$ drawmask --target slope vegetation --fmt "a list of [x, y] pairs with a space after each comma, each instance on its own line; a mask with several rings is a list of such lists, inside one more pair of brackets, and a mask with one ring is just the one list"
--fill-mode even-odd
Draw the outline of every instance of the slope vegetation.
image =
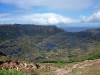
[[[1, 28], [4, 29], [0, 31], [4, 32], [4, 30], [6, 34], [10, 32], [12, 36], [13, 35], [13, 36], [17, 35], [17, 38], [14, 38], [10, 40], [3, 42], [0, 46], [0, 51], [12, 57], [12, 59], [27, 61], [32, 62], [32, 61], [45, 62], [45, 63], [50, 62], [54, 63], [63, 62], [68, 62], [83, 61], [87, 59], [91, 59], [98, 58], [100, 57], [99, 55], [100, 53], [99, 48], [100, 50], [99, 44], [100, 46], [99, 37], [100, 29], [93, 30], [89, 30], [81, 32], [73, 33], [65, 32], [65, 31], [54, 26], [46, 26], [26, 25], [13, 25], [9, 27], [9, 25], [5, 26], [1, 26]], [[14, 32], [18, 32], [18, 34], [13, 34], [13, 30], [11, 30], [17, 27], [19, 29]], [[5, 28], [9, 29], [6, 32]], [[13, 27], [10, 30], [9, 28]], [[9, 36], [7, 35], [6, 35], [7, 37]], [[1, 38], [3, 39], [2, 36]], [[5, 37], [4, 35], [3, 37]]]

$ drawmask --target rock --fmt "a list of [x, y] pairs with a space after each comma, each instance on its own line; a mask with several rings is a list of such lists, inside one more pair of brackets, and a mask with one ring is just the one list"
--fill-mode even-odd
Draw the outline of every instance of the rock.
[[0, 65], [0, 69], [4, 68], [5, 69], [11, 69], [24, 72], [33, 72], [35, 68], [36, 69], [39, 67], [35, 62], [31, 63], [25, 63], [10, 61], [12, 62], [7, 62], [3, 63]]

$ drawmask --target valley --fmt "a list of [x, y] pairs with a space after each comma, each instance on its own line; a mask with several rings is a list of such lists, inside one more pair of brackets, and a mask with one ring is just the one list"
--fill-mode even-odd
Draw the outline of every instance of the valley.
[[[94, 71], [96, 70], [92, 69], [91, 68], [95, 68], [98, 70], [100, 69], [98, 67], [97, 69], [94, 65], [99, 65], [100, 63], [100, 37], [100, 29], [92, 29], [79, 32], [68, 32], [60, 28], [58, 28], [55, 26], [50, 26], [52, 25], [47, 26], [35, 25], [27, 25], [16, 24], [12, 25], [0, 25], [0, 53], [8, 56], [2, 58], [1, 62], [8, 62], [17, 61], [23, 63], [27, 63], [36, 62], [40, 67], [39, 69], [35, 69], [34, 72], [35, 73], [38, 75], [77, 75], [87, 75], [88, 72], [90, 73], [88, 75], [95, 75], [91, 72], [91, 73], [89, 72], [93, 70]], [[99, 75], [99, 72], [97, 72], [97, 75]], [[84, 69], [86, 68], [87, 70]], [[62, 66], [63, 64], [63, 68]], [[33, 75], [35, 75], [34, 73]], [[7, 60], [8, 59], [10, 60]], [[91, 64], [92, 63], [94, 64]]]

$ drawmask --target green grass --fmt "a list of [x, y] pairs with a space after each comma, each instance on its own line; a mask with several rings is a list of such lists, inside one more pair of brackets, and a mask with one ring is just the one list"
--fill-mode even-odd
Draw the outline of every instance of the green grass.
[[13, 70], [9, 70], [3, 69], [1, 70], [0, 71], [0, 75], [26, 75], [28, 74], [24, 74], [24, 73]]

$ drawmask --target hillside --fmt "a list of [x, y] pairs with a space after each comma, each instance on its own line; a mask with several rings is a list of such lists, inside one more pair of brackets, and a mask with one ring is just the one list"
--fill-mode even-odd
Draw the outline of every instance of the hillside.
[[[62, 29], [58, 28], [55, 26], [46, 26], [28, 25], [21, 25], [15, 24], [13, 25], [1, 25], [0, 28], [0, 51], [0, 63], [1, 69], [6, 67], [8, 69], [18, 70], [25, 73], [27, 72], [34, 75], [34, 74], [41, 75], [82, 75], [94, 75], [94, 73], [97, 75], [99, 75], [100, 74], [99, 70], [100, 70], [98, 65], [100, 65], [100, 37], [99, 39], [100, 33], [100, 29], [88, 30], [80, 32], [70, 33], [72, 32], [66, 32]], [[25, 67], [26, 62], [29, 66]], [[35, 60], [37, 64], [32, 63], [34, 62]], [[6, 70], [0, 70], [4, 72]], [[31, 67], [36, 67], [32, 69], [31, 68]], [[8, 70], [5, 72], [9, 71], [11, 70]]]
[[86, 60], [82, 62], [77, 62], [68, 64], [64, 63], [66, 64], [62, 63], [60, 64], [58, 63], [54, 64], [48, 63], [50, 64], [44, 63], [46, 64], [40, 64], [40, 68], [35, 70], [35, 73], [38, 75], [100, 75], [100, 59], [97, 59], [93, 60]]
[[[34, 62], [28, 63], [20, 61], [21, 62], [15, 61], [6, 61], [2, 63], [0, 63], [0, 75], [16, 75], [14, 74], [19, 75], [88, 75], [86, 74], [91, 75], [99, 75], [100, 73], [100, 65], [99, 67], [100, 63], [100, 59], [97, 59], [93, 60], [86, 60], [82, 62], [66, 63], [38, 63], [38, 65], [35, 63]], [[0, 53], [0, 55], [6, 56], [4, 54]]]
[[0, 25], [0, 42], [2, 42], [6, 40], [13, 39], [19, 37], [23, 37], [24, 35], [29, 36], [43, 35], [45, 36], [54, 35], [58, 33], [64, 32], [64, 30], [56, 27], [57, 26], [47, 25], [49, 26], [45, 26], [30, 24], [2, 24], [4, 25]]
[[[82, 61], [88, 59], [99, 58], [100, 50], [99, 52], [100, 46], [99, 48], [100, 42], [97, 40], [99, 40], [99, 36], [100, 32], [99, 29], [93, 30], [88, 30], [86, 31], [73, 33], [69, 32], [65, 32], [65, 31], [54, 26], [35, 26], [29, 25], [31, 26], [25, 25], [11, 25], [12, 29], [17, 27], [19, 29], [16, 32], [20, 33], [18, 34], [12, 34], [13, 32], [9, 27], [9, 25], [6, 26], [8, 27], [4, 26], [4, 27], [2, 32], [4, 33], [4, 30], [6, 34], [8, 33], [8, 31], [14, 36], [17, 35], [17, 39], [16, 37], [12, 39], [8, 40], [4, 42], [0, 45], [0, 51], [12, 57], [12, 59], [19, 60], [27, 61], [32, 62], [32, 61], [43, 62], [67, 62]], [[4, 29], [7, 28], [10, 30], [7, 31], [5, 30]], [[25, 30], [27, 30], [28, 33], [25, 33]], [[35, 33], [33, 30], [35, 30], [36, 29]], [[5, 35], [5, 36], [9, 37], [7, 36], [9, 35]]]
[[81, 62], [70, 64], [65, 65], [63, 68], [58, 68], [54, 71], [49, 73], [51, 74], [49, 75], [99, 75], [100, 73], [100, 67], [99, 69], [100, 65], [100, 59], [97, 59], [93, 60], [86, 60], [83, 62]]

